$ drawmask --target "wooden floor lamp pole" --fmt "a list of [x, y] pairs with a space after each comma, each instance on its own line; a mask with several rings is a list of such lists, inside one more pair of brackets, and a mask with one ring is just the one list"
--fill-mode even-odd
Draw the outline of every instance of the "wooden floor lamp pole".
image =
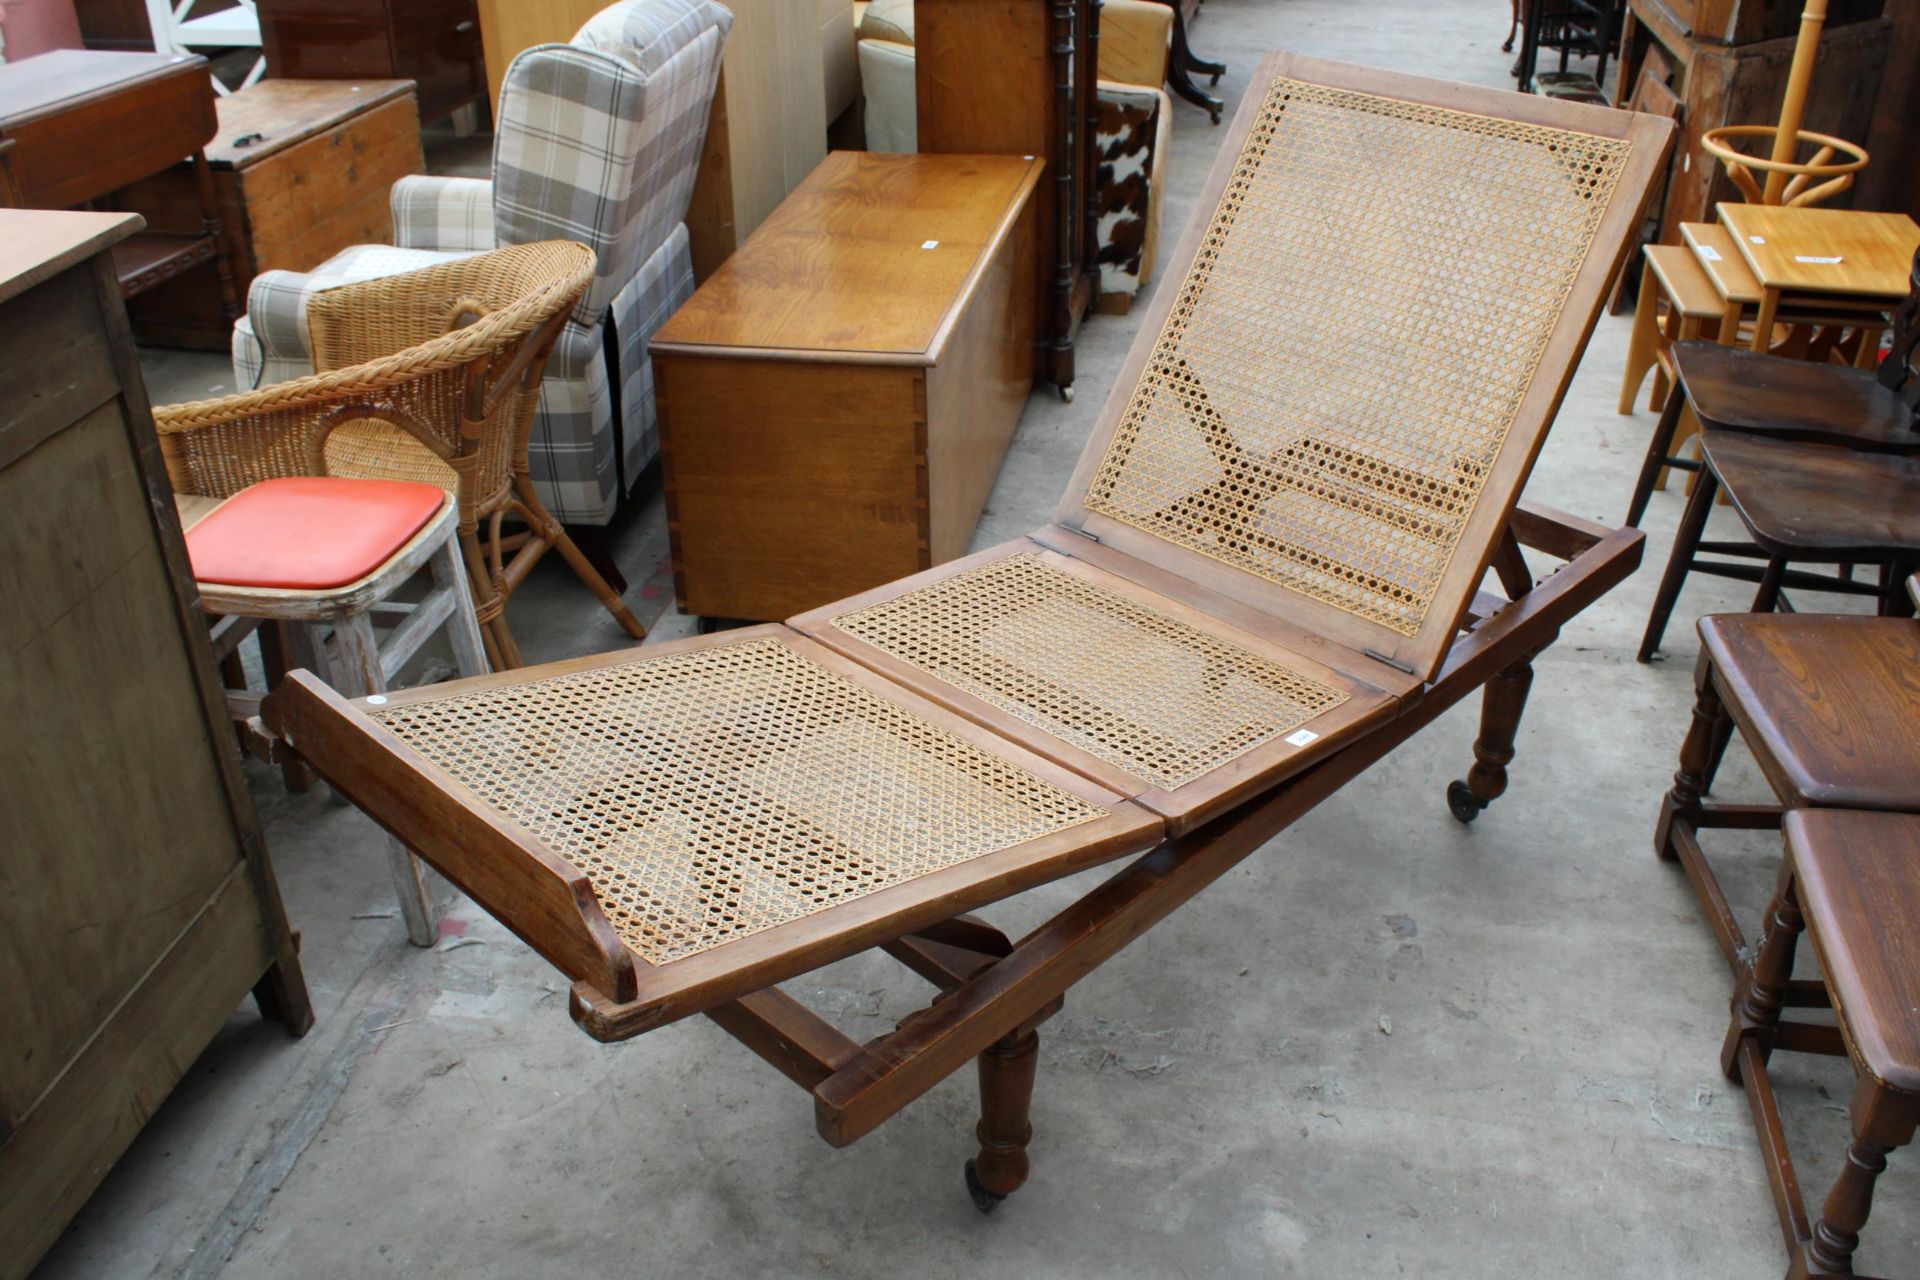
[[[1777, 164], [1790, 164], [1795, 158], [1810, 79], [1827, 11], [1827, 0], [1806, 0], [1770, 159]], [[1765, 187], [1764, 204], [1775, 205], [1783, 203], [1785, 188], [1792, 175], [1783, 168], [1768, 172]]]

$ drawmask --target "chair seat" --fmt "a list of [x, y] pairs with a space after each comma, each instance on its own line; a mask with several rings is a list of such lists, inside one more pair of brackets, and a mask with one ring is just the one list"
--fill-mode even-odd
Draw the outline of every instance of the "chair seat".
[[1805, 810], [1786, 815], [1785, 834], [1796, 870], [1800, 905], [1810, 928], [1843, 1035], [1863, 1070], [1889, 1088], [1920, 1095], [1920, 816], [1835, 810]]
[[408, 482], [327, 477], [285, 477], [260, 482], [234, 495], [190, 530], [185, 540], [196, 581], [223, 586], [278, 590], [315, 591], [344, 587], [366, 578], [406, 547], [449, 501], [448, 494], [437, 486]]
[[1659, 280], [1667, 297], [1684, 317], [1717, 321], [1724, 313], [1725, 305], [1693, 252], [1682, 246], [1648, 245], [1644, 251], [1647, 262]]
[[1716, 669], [1726, 701], [1764, 772], [1786, 802], [1857, 809], [1920, 810], [1920, 622], [1909, 619], [1803, 614], [1736, 614], [1704, 617], [1698, 625], [1704, 651]]
[[1713, 469], [1757, 544], [1768, 553], [1806, 560], [1876, 562], [1920, 549], [1920, 458], [1864, 453], [1834, 447], [1783, 441], [1739, 431], [1709, 430], [1700, 435], [1702, 456]]
[[1901, 453], [1920, 451], [1920, 431], [1914, 430], [1912, 412], [1869, 371], [1766, 355], [1726, 345], [1693, 341], [1674, 344], [1673, 357], [1676, 373], [1702, 426], [1762, 433], [1804, 442], [1841, 444], [1856, 449]]

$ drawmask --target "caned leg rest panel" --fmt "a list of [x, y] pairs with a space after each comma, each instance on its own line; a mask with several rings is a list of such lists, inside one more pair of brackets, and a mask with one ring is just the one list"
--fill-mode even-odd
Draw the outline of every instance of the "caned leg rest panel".
[[[309, 737], [291, 703], [357, 735], [360, 754], [374, 770], [403, 760], [457, 805], [482, 816], [527, 856], [583, 877], [590, 892], [589, 930], [608, 925], [638, 974], [625, 1016], [684, 1016], [976, 905], [1157, 842], [1163, 824], [1122, 798], [922, 700], [781, 627], [759, 627], [710, 638], [448, 684], [352, 703], [317, 699], [307, 684], [268, 701], [299, 743]], [[458, 881], [462, 857], [424, 817], [370, 805], [412, 846]], [[322, 773], [342, 772], [337, 752], [322, 751]], [[619, 1001], [590, 974], [573, 975]], [[351, 796], [357, 779], [338, 779]]]
[[1049, 758], [1063, 762], [1165, 816], [1175, 833], [1300, 769], [1394, 710], [1393, 698], [1364, 682], [1120, 577], [1023, 539], [794, 619], [794, 627]]

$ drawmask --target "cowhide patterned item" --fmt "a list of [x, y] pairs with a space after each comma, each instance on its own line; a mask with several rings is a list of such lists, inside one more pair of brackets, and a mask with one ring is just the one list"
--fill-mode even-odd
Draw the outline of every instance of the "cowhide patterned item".
[[1157, 89], [1105, 83], [1098, 94], [1095, 139], [1098, 170], [1095, 183], [1098, 224], [1098, 260], [1101, 295], [1134, 295], [1150, 271], [1153, 243], [1155, 154], [1164, 97]]

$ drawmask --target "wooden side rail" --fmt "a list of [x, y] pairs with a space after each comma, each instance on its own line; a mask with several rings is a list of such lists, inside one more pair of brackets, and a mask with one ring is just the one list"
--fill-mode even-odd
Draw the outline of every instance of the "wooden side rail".
[[327, 780], [410, 849], [429, 862], [567, 976], [615, 1000], [632, 1000], [639, 989], [634, 958], [605, 916], [585, 875], [545, 852], [531, 834], [487, 808], [464, 787], [411, 749], [308, 671], [291, 673], [262, 703], [262, 718], [268, 730], [310, 760], [324, 760]]
[[1616, 530], [1529, 503], [1517, 508], [1510, 524], [1519, 543], [1569, 562], [1456, 643], [1441, 674], [1406, 712], [1297, 776], [1278, 789], [1146, 854], [1020, 941], [1013, 952], [877, 1039], [814, 1088], [817, 1129], [831, 1145], [847, 1146], [994, 1044], [1039, 1016], [1079, 980], [1452, 706], [1510, 667], [1528, 662], [1573, 617], [1636, 570], [1645, 538], [1637, 529]]

